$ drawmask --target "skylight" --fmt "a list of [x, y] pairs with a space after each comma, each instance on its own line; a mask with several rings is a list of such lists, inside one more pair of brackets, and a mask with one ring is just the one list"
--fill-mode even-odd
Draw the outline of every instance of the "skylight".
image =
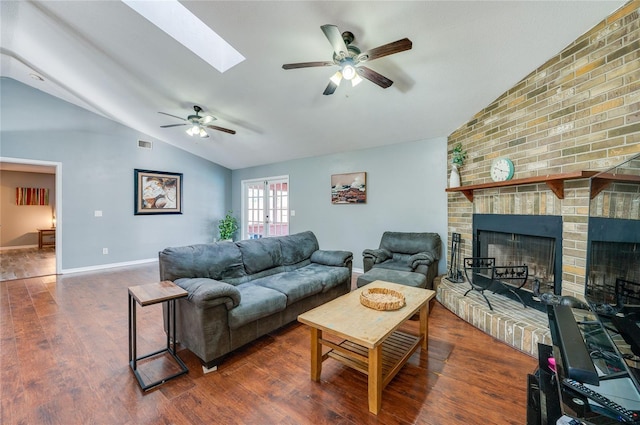
[[183, 45], [219, 71], [224, 72], [246, 59], [228, 43], [181, 4], [176, 0], [151, 1], [121, 0], [128, 6]]

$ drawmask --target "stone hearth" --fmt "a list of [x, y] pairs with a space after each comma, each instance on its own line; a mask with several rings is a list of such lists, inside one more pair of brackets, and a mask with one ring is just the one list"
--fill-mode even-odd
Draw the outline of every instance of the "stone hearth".
[[524, 309], [521, 303], [490, 291], [484, 291], [495, 310], [491, 311], [479, 293], [472, 291], [467, 296], [463, 296], [469, 287], [468, 283], [455, 283], [448, 281], [444, 275], [434, 278], [434, 286], [436, 290], [436, 299], [449, 310], [464, 320], [497, 339], [525, 353], [537, 358], [538, 350], [538, 343], [551, 344], [547, 315], [530, 307]]

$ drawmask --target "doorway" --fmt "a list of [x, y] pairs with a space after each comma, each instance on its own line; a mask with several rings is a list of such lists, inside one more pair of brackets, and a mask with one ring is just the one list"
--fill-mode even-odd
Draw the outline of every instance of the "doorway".
[[264, 237], [289, 235], [289, 176], [283, 176], [258, 179], [242, 181], [242, 239], [256, 239]]
[[[62, 252], [62, 164], [58, 162], [25, 159], [21, 158], [0, 157], [0, 170], [51, 174], [55, 175], [55, 194], [52, 207], [52, 225], [55, 217], [55, 247], [42, 249], [26, 247], [26, 249], [12, 249], [8, 247], [3, 247], [2, 254], [5, 263], [18, 264], [22, 263], [26, 266], [14, 267], [14, 272], [5, 276], [0, 280], [9, 280], [10, 277], [17, 278], [33, 277], [34, 275], [61, 274]], [[0, 228], [11, 225], [0, 217]]]

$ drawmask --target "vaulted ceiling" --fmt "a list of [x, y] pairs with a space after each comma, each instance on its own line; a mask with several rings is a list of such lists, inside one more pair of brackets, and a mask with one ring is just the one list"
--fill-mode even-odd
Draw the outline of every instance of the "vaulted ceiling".
[[[182, 1], [184, 6], [247, 58], [222, 74], [120, 1], [86, 1], [1, 1], [1, 76], [11, 77], [156, 138], [235, 170], [242, 168], [287, 160], [446, 136], [505, 91], [619, 7], [623, 1], [320, 1]], [[281, 67], [288, 62], [332, 61], [332, 48], [319, 26], [330, 23], [355, 34], [355, 44], [365, 50], [407, 37], [413, 42], [413, 49], [369, 62], [367, 66], [395, 82], [386, 90], [366, 80], [352, 88], [345, 80], [331, 97], [321, 94], [337, 66], [286, 70]], [[219, 119], [213, 124], [237, 131], [235, 135], [211, 130], [207, 139], [189, 137], [182, 127], [160, 128], [181, 121], [158, 112], [184, 117], [192, 113], [195, 104]], [[34, 80], [29, 74], [40, 75], [45, 81]]]

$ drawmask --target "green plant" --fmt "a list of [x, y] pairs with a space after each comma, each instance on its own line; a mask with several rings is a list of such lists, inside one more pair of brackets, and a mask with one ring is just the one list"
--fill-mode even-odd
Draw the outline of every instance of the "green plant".
[[452, 153], [452, 163], [458, 167], [462, 167], [467, 156], [467, 151], [463, 150], [462, 145], [463, 144], [459, 143], [453, 148]]
[[238, 228], [237, 219], [232, 215], [232, 211], [229, 211], [224, 218], [219, 221], [219, 227], [218, 225], [220, 236], [220, 240], [226, 240], [231, 239]]

